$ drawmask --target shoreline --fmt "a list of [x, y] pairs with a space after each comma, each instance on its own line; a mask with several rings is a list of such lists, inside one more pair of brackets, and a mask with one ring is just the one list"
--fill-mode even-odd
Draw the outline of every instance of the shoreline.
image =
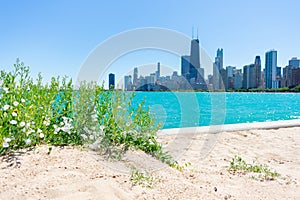
[[163, 136], [171, 135], [184, 134], [188, 135], [207, 134], [214, 134], [222, 132], [233, 132], [238, 131], [257, 130], [261, 130], [276, 129], [283, 128], [296, 127], [300, 127], [300, 119], [296, 119], [292, 120], [281, 120], [279, 121], [261, 122], [244, 123], [234, 124], [215, 125], [209, 126], [202, 126], [190, 127], [178, 128], [162, 129], [158, 131], [158, 137]]

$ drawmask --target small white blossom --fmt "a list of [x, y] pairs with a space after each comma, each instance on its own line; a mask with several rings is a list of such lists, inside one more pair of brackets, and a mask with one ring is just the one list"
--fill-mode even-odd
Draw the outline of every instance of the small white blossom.
[[38, 128], [37, 133], [42, 133], [42, 130]]
[[20, 102], [25, 103], [25, 100], [23, 99], [20, 100], [22, 101]]
[[9, 91], [9, 89], [5, 87], [3, 89], [7, 94]]
[[19, 105], [20, 104], [16, 101], [14, 101], [13, 104], [15, 107]]
[[106, 127], [101, 125], [100, 127], [100, 131], [103, 132], [103, 131], [105, 128]]
[[0, 95], [0, 99], [2, 99], [3, 95], [1, 93]]
[[26, 124], [27, 129], [28, 128], [30, 127], [30, 123], [28, 121]]
[[51, 125], [50, 124], [50, 122], [48, 121], [44, 121], [43, 124], [47, 126]]
[[34, 130], [30, 129], [26, 134], [27, 136], [30, 135], [30, 134], [36, 132]]
[[122, 107], [120, 105], [116, 108], [121, 109]]
[[4, 85], [3, 84], [3, 81], [1, 79], [0, 81], [0, 86]]
[[25, 140], [26, 145], [29, 145], [31, 143], [31, 139], [29, 138]]
[[85, 134], [81, 134], [80, 136], [85, 140], [88, 138]]
[[24, 127], [22, 130], [22, 132], [26, 132], [26, 128]]
[[4, 138], [4, 141], [8, 143], [11, 142], [11, 138]]
[[89, 135], [89, 139], [92, 140], [94, 140], [94, 136], [93, 135]]
[[4, 105], [3, 108], [4, 111], [8, 110], [10, 107], [9, 105]]
[[22, 121], [20, 124], [20, 127], [23, 127], [27, 124], [26, 123]]
[[40, 138], [44, 138], [44, 134], [41, 132], [39, 135]]
[[16, 120], [12, 120], [11, 119], [10, 124], [14, 125], [18, 123], [17, 122]]
[[12, 116], [16, 117], [17, 115], [17, 113], [16, 112], [12, 112]]
[[4, 141], [2, 145], [4, 147], [2, 148], [6, 148], [10, 146], [9, 145], [8, 143]]

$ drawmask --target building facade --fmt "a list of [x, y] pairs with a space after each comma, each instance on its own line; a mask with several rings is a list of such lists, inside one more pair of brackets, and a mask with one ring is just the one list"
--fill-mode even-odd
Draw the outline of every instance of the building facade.
[[277, 64], [277, 52], [276, 50], [273, 50], [266, 52], [265, 58], [266, 56], [265, 65], [265, 87], [266, 89], [271, 88], [278, 88], [278, 81], [276, 80]]

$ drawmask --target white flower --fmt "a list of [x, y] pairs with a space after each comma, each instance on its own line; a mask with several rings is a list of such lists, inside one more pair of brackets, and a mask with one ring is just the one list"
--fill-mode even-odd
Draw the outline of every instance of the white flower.
[[3, 81], [1, 79], [0, 81], [0, 86], [4, 85], [3, 84]]
[[10, 146], [9, 145], [8, 143], [4, 141], [2, 145], [4, 147], [2, 148], [6, 148]]
[[7, 94], [9, 90], [9, 89], [5, 87], [3, 89]]
[[0, 93], [0, 100], [3, 96], [2, 93], [1, 95]]
[[42, 133], [42, 130], [38, 128], [37, 133]]
[[25, 122], [21, 122], [20, 125], [22, 127], [23, 127], [27, 124]]
[[103, 132], [103, 131], [105, 128], [106, 127], [101, 125], [100, 127], [100, 131]]
[[44, 134], [41, 132], [39, 135], [40, 138], [44, 138]]
[[86, 127], [83, 128], [83, 129], [86, 133], [90, 133], [90, 130]]
[[4, 138], [4, 141], [8, 143], [12, 141], [11, 140], [10, 138]]
[[120, 105], [117, 107], [118, 109], [122, 108]]
[[10, 124], [14, 125], [18, 123], [17, 122], [16, 120], [12, 120], [11, 119]]
[[14, 101], [13, 104], [15, 107], [19, 105], [20, 104], [16, 101]]
[[31, 143], [31, 139], [29, 138], [25, 140], [26, 145], [29, 145]]
[[60, 126], [63, 126], [64, 124], [64, 122], [60, 122]]
[[85, 140], [87, 139], [87, 136], [84, 134], [79, 135]]
[[4, 111], [8, 110], [10, 107], [9, 105], [4, 105], [3, 108]]
[[47, 126], [51, 125], [50, 124], [50, 122], [48, 121], [44, 121], [43, 124]]
[[94, 136], [93, 135], [89, 135], [89, 139], [92, 140], [94, 140]]
[[16, 112], [12, 112], [12, 116], [16, 117], [17, 115], [17, 113]]
[[28, 128], [30, 127], [30, 123], [28, 121], [26, 124], [27, 129]]
[[34, 130], [30, 129], [26, 134], [27, 136], [31, 134], [32, 133], [34, 133]]
[[26, 128], [25, 127], [21, 130], [24, 132], [26, 132]]
[[22, 101], [20, 102], [25, 103], [25, 100], [23, 99], [20, 100]]

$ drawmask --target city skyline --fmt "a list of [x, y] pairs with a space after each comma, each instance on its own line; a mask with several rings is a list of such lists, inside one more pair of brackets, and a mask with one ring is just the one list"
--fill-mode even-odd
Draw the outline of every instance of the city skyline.
[[[223, 89], [249, 89], [260, 88], [267, 89], [285, 87], [296, 86], [300, 80], [300, 59], [293, 57], [289, 60], [287, 65], [283, 67], [277, 66], [277, 50], [272, 49], [266, 52], [265, 55], [266, 59], [264, 67], [262, 67], [261, 56], [256, 55], [253, 63], [244, 65], [242, 69], [239, 69], [235, 66], [223, 66], [223, 48], [218, 48], [216, 54], [215, 61], [212, 65], [213, 70], [213, 74], [209, 74], [204, 78], [205, 70], [200, 67], [199, 39], [191, 39], [191, 46], [190, 55], [181, 55], [181, 69], [179, 70], [174, 70], [172, 75], [169, 75], [160, 77], [160, 62], [157, 63], [157, 71], [144, 76], [141, 73], [138, 78], [138, 67], [135, 67], [133, 75], [128, 75], [124, 76], [124, 84], [120, 84], [119, 88], [124, 90], [151, 90], [159, 90], [159, 87], [148, 87], [150, 85], [163, 86], [167, 89], [173, 90], [208, 89], [218, 90]], [[146, 88], [142, 89], [139, 87], [144, 85], [148, 85]], [[137, 84], [137, 79], [142, 81]], [[186, 83], [187, 81], [189, 85], [187, 88]], [[181, 75], [177, 72], [181, 70]], [[174, 80], [178, 83], [174, 85]], [[288, 73], [287, 70], [291, 70]], [[198, 84], [204, 84], [204, 86]]]

